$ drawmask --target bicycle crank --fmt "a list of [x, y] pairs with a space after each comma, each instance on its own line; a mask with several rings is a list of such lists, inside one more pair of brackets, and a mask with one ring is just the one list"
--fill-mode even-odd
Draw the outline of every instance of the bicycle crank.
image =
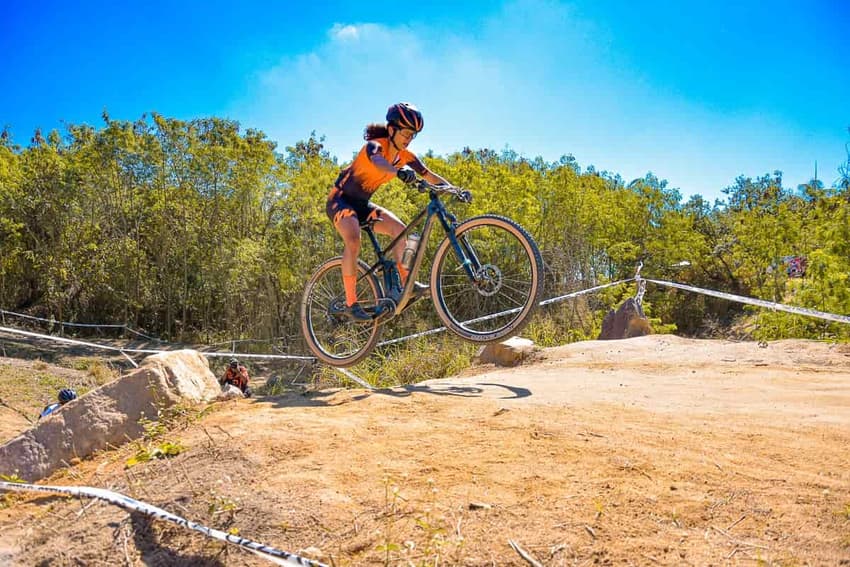
[[396, 310], [398, 306], [397, 302], [393, 298], [386, 297], [378, 299], [378, 303], [375, 306], [366, 308], [366, 311], [373, 315], [374, 321], [382, 323], [392, 318], [396, 314]]

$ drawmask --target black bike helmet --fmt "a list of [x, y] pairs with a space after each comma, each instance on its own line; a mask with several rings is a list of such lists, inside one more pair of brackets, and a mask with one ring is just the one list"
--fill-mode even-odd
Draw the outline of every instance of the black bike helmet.
[[67, 389], [61, 389], [58, 394], [58, 398], [59, 402], [63, 404], [68, 402], [77, 398], [77, 394], [74, 390], [65, 388]]
[[229, 366], [232, 368], [236, 369], [238, 366], [238, 360], [234, 358], [232, 358], [229, 363]]
[[399, 128], [409, 129], [413, 130], [417, 133], [423, 129], [424, 125], [423, 117], [420, 111], [412, 104], [405, 102], [392, 105], [388, 109], [386, 119], [388, 124], [391, 124]]

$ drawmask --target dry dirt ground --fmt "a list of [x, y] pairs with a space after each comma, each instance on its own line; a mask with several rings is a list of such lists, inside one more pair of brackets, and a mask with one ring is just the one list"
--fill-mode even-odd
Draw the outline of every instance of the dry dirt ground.
[[[739, 343], [652, 336], [624, 341], [579, 343], [540, 352], [536, 359], [516, 368], [479, 367], [452, 379], [384, 391], [338, 390], [218, 403], [200, 415], [176, 421], [164, 438], [187, 448], [177, 456], [125, 468], [133, 446], [100, 454], [48, 479], [47, 483], [98, 486], [123, 492], [199, 522], [335, 565], [529, 565], [508, 542], [513, 541], [542, 565], [850, 565], [850, 346], [803, 341]], [[30, 494], [8, 497], [0, 515], [0, 564], [20, 565], [267, 565], [263, 559], [171, 524], [156, 522], [100, 502]]]

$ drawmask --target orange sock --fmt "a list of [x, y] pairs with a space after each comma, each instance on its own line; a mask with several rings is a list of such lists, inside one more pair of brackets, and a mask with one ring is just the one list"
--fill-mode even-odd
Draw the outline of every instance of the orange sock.
[[406, 285], [407, 280], [409, 275], [409, 270], [408, 270], [403, 266], [402, 265], [397, 263], [397, 268], [399, 272], [402, 286]]
[[345, 290], [346, 302], [347, 305], [350, 306], [357, 302], [357, 293], [356, 289], [357, 277], [356, 275], [343, 275], [343, 281]]

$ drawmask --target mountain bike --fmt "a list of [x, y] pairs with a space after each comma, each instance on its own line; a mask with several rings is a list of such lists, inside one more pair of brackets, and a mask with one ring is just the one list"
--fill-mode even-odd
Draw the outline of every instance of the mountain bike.
[[537, 304], [543, 288], [543, 262], [538, 246], [526, 230], [511, 219], [492, 214], [473, 217], [461, 222], [447, 209], [441, 197], [449, 196], [462, 203], [471, 203], [471, 193], [459, 187], [431, 184], [421, 178], [411, 184], [421, 192], [429, 194], [429, 203], [407, 226], [402, 233], [383, 249], [375, 235], [372, 221], [360, 225], [368, 236], [377, 259], [371, 266], [358, 258], [357, 296], [360, 303], [374, 318], [366, 322], [355, 322], [339, 315], [345, 305], [341, 257], [332, 258], [319, 266], [306, 285], [301, 304], [300, 316], [303, 334], [310, 349], [320, 361], [336, 367], [352, 366], [367, 357], [379, 342], [383, 325], [406, 309], [417, 299], [413, 285], [402, 286], [395, 261], [388, 253], [405, 241], [422, 222], [422, 235], [412, 257], [407, 283], [415, 282], [422, 265], [428, 241], [434, 226], [439, 225], [446, 234], [434, 253], [430, 274], [430, 295], [439, 318], [448, 329], [462, 338], [475, 343], [494, 342], [517, 333], [527, 324]]

